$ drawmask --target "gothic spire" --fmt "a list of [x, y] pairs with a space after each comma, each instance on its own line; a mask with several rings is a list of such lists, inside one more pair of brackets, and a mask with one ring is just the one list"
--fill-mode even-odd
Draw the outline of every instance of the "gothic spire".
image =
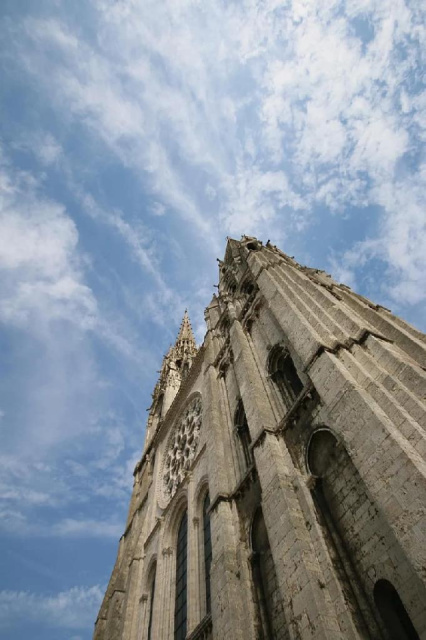
[[185, 341], [189, 342], [192, 346], [196, 347], [196, 344], [192, 329], [187, 310], [185, 309], [184, 315], [181, 324], [178, 336], [177, 335], [176, 346], [178, 346], [181, 342]]

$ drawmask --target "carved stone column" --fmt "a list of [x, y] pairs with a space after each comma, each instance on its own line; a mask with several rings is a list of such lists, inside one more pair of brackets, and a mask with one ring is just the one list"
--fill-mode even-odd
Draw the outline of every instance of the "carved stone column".
[[[199, 528], [199, 517], [192, 517], [188, 522], [188, 602], [188, 635], [197, 625], [201, 620], [200, 612], [201, 608], [200, 603], [201, 596], [200, 589], [200, 565], [201, 559], [200, 555], [199, 540], [200, 535]], [[192, 521], [192, 526], [189, 525]]]
[[207, 444], [208, 453], [207, 457], [209, 465], [209, 489], [211, 502], [214, 502], [216, 496], [220, 493], [229, 493], [234, 485], [234, 473], [228, 462], [230, 442], [228, 430], [225, 419], [226, 413], [223, 406], [223, 401], [215, 367], [213, 365], [214, 358], [212, 338], [210, 332], [206, 339], [206, 366], [204, 374], [205, 378], [205, 389], [203, 405], [203, 419], [204, 427], [209, 433]]
[[146, 640], [147, 638], [148, 625], [149, 601], [149, 594], [143, 593], [139, 600], [140, 606], [140, 611], [138, 628], [138, 637], [137, 635], [138, 640]]
[[130, 640], [139, 640], [139, 631], [141, 615], [140, 606], [140, 599], [139, 595], [142, 590], [142, 583], [144, 562], [145, 556], [138, 557], [133, 560], [135, 576], [134, 583], [134, 591], [132, 596], [134, 603], [130, 625], [129, 636]]
[[173, 640], [174, 610], [174, 572], [173, 563], [175, 559], [172, 548], [168, 547], [163, 549], [161, 559], [161, 591], [158, 598], [156, 597], [154, 601], [154, 619], [155, 625], [153, 629], [153, 638], [158, 638], [158, 640]]

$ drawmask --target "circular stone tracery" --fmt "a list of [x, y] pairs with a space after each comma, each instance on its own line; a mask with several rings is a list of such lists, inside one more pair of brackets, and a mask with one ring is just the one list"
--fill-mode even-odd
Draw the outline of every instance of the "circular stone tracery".
[[163, 486], [164, 495], [168, 498], [173, 497], [179, 485], [185, 477], [193, 459], [197, 448], [202, 418], [202, 408], [201, 399], [198, 395], [189, 405], [181, 417], [174, 431], [166, 454], [164, 467]]

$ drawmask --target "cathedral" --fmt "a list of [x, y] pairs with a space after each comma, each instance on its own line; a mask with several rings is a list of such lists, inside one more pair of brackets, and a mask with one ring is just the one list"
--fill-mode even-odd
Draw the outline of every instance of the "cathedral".
[[95, 625], [94, 640], [410, 640], [426, 638], [426, 336], [390, 312], [334, 280], [324, 271], [303, 266], [271, 244], [244, 235], [240, 241], [228, 239], [224, 260], [219, 262], [219, 286], [205, 313], [207, 331], [202, 346], [197, 347], [186, 311], [175, 343], [166, 354], [152, 398], [142, 456], [134, 471], [134, 484], [126, 525], [120, 541], [116, 563]]

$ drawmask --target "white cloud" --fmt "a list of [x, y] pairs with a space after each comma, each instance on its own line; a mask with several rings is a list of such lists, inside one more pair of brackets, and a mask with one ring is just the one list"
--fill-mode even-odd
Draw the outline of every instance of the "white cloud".
[[[33, 514], [27, 514], [17, 508], [1, 507], [0, 512], [1, 521], [0, 530], [5, 533], [17, 537], [26, 538], [30, 537], [51, 538], [89, 538], [118, 540], [123, 532], [124, 523], [115, 519], [74, 518], [70, 517], [59, 519], [52, 522], [39, 519]], [[95, 495], [107, 497], [117, 497], [117, 491], [111, 490], [110, 494], [94, 491]], [[123, 497], [122, 491], [119, 497]], [[129, 484], [129, 477], [126, 482]], [[125, 496], [127, 500], [127, 491]]]
[[[293, 192], [284, 171], [263, 171], [254, 164], [249, 171], [247, 167], [241, 170], [233, 179], [229, 179], [226, 186], [229, 194], [228, 206], [222, 212], [224, 224], [231, 234], [238, 234], [240, 229], [244, 228], [247, 234], [261, 235], [265, 225], [272, 229], [279, 219], [279, 211], [286, 207], [289, 220], [294, 219], [299, 211], [304, 211], [307, 207], [302, 198]], [[273, 237], [277, 243], [283, 242], [285, 230], [276, 228]]]
[[167, 286], [161, 276], [152, 235], [147, 227], [138, 220], [137, 225], [133, 226], [125, 220], [122, 212], [115, 210], [112, 211], [101, 208], [91, 194], [81, 194], [80, 198], [85, 211], [92, 217], [112, 227], [122, 238], [131, 250], [135, 260], [141, 265], [141, 267], [151, 275], [155, 283], [161, 290], [162, 294], [169, 298], [173, 297], [173, 293]]
[[81, 258], [77, 250], [78, 234], [75, 224], [60, 204], [44, 198], [37, 193], [37, 182], [31, 175], [23, 172], [15, 172], [4, 161], [0, 167], [0, 180], [2, 191], [0, 206], [0, 269], [3, 273], [2, 284], [0, 288], [0, 320], [9, 324], [34, 328], [34, 322], [46, 323], [56, 319], [62, 319], [87, 329], [94, 325], [97, 309], [95, 298], [83, 279]]
[[[43, 182], [33, 174], [17, 170], [3, 157], [0, 164], [1, 199], [0, 204], [0, 320], [5, 331], [22, 331], [16, 352], [17, 357], [36, 348], [37, 357], [31, 357], [14, 381], [13, 393], [25, 397], [25, 401], [9, 407], [3, 419], [3, 452], [18, 450], [20, 455], [32, 458], [77, 438], [86, 436], [102, 411], [107, 411], [107, 398], [94, 350], [94, 336], [120, 357], [123, 365], [132, 371], [143, 361], [149, 363], [151, 355], [119, 310], [111, 310], [104, 301], [101, 307], [86, 279], [91, 266], [80, 248], [78, 231], [75, 223], [61, 204], [43, 195]], [[138, 259], [157, 281], [165, 305], [170, 299], [169, 291], [155, 267], [154, 257], [150, 258], [151, 247], [144, 236], [143, 230], [133, 229], [118, 212], [104, 212], [107, 222], [121, 233]], [[26, 487], [26, 502], [31, 495], [33, 503], [50, 503], [50, 498], [39, 484], [32, 494]], [[1, 487], [9, 501], [12, 496], [10, 484]], [[20, 492], [24, 485], [18, 482]], [[105, 430], [107, 440], [109, 425]]]
[[159, 202], [155, 202], [151, 207], [151, 212], [155, 215], [160, 217], [164, 215], [166, 212], [166, 208], [163, 204]]
[[[327, 3], [293, 2], [286, 5], [272, 1], [260, 4], [252, 0], [241, 5], [194, 4], [117, 2], [104, 0], [96, 2], [97, 44], [82, 40], [60, 20], [27, 20], [26, 27], [32, 48], [20, 53], [36, 77], [57, 78], [52, 99], [67, 108], [69, 116], [82, 123], [128, 167], [138, 172], [162, 202], [152, 205], [151, 212], [163, 214], [165, 206], [178, 214], [201, 237], [208, 235], [213, 251], [218, 252], [221, 233], [257, 232], [262, 235], [305, 232], [318, 203], [336, 212], [380, 203], [379, 190], [395, 179], [398, 164], [410, 150], [423, 124], [424, 103], [421, 94], [411, 94], [405, 79], [418, 65], [425, 34], [417, 13], [402, 1], [344, 3], [334, 0]], [[108, 212], [109, 222], [128, 244], [145, 269], [152, 256], [117, 212]], [[198, 194], [192, 179], [194, 169], [202, 178], [203, 187]], [[392, 212], [383, 206], [383, 226]], [[45, 59], [52, 46], [59, 54], [54, 58]], [[408, 53], [401, 55], [402, 44]]]
[[31, 152], [40, 162], [44, 167], [49, 167], [58, 163], [63, 153], [63, 149], [60, 144], [50, 132], [38, 131], [39, 132], [27, 133], [12, 144], [14, 149], [27, 150]]
[[40, 594], [24, 591], [0, 591], [0, 628], [16, 628], [23, 624], [41, 624], [47, 627], [71, 629], [80, 629], [91, 628], [102, 600], [104, 592], [104, 586], [95, 585], [90, 587], [79, 586], [51, 595]]
[[123, 531], [123, 522], [111, 522], [95, 519], [87, 519], [81, 520], [73, 518], [66, 518], [52, 526], [51, 536], [68, 537], [83, 537], [108, 538], [119, 539]]
[[213, 186], [209, 184], [207, 184], [205, 188], [205, 192], [209, 200], [212, 201], [216, 198], [217, 194], [217, 193]]

